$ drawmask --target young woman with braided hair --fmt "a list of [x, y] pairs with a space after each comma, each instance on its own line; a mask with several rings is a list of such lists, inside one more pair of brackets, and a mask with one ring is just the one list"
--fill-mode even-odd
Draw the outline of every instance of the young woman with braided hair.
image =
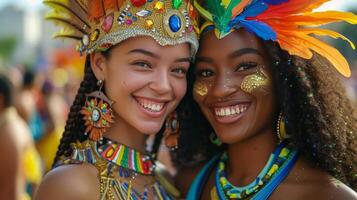
[[195, 15], [189, 3], [182, 1], [136, 1], [132, 0], [120, 1], [111, 0], [103, 1], [51, 0], [43, 1], [54, 9], [46, 18], [69, 25], [56, 36], [79, 39], [78, 51], [87, 54], [84, 77], [71, 108], [55, 160], [54, 167], [45, 177], [36, 195], [36, 199], [165, 199], [171, 199], [180, 195], [155, 168], [155, 152], [147, 152], [146, 141], [149, 135], [165, 132], [166, 139], [176, 138], [178, 114], [174, 111], [186, 92], [186, 76], [191, 60], [198, 48], [198, 43], [193, 22]]
[[[334, 67], [346, 77], [350, 74], [347, 62], [336, 49], [310, 36], [311, 33], [343, 37], [332, 31], [306, 27], [306, 25], [318, 25], [332, 21], [344, 20], [351, 23], [357, 23], [357, 17], [351, 13], [333, 12], [314, 13], [313, 10], [326, 1], [300, 1], [295, 0], [273, 1], [205, 1], [205, 9], [196, 3], [196, 7], [206, 20], [201, 29], [200, 45], [194, 68], [194, 84], [192, 88], [192, 98], [196, 101], [190, 115], [189, 122], [180, 122], [186, 128], [180, 136], [178, 151], [174, 154], [176, 162], [181, 168], [176, 181], [188, 200], [207, 199], [357, 199], [357, 176], [357, 124], [356, 116], [344, 92]], [[192, 167], [197, 158], [206, 163]], [[195, 129], [188, 127], [192, 123]], [[227, 15], [233, 19], [226, 20]], [[187, 163], [192, 164], [187, 169]]]

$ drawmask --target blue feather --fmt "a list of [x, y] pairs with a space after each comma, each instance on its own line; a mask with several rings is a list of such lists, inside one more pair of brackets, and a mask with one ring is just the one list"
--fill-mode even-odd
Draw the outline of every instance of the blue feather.
[[265, 2], [261, 1], [255, 1], [249, 5], [240, 15], [244, 17], [254, 17], [260, 14], [266, 10], [268, 9], [268, 5]]
[[249, 32], [256, 34], [256, 35], [264, 40], [269, 40], [276, 41], [277, 37], [276, 38], [276, 33], [271, 27], [266, 24], [265, 23], [254, 20], [240, 20], [239, 25], [240, 27], [244, 27]]
[[264, 2], [271, 5], [279, 5], [279, 4], [288, 2], [290, 0], [261, 0]]

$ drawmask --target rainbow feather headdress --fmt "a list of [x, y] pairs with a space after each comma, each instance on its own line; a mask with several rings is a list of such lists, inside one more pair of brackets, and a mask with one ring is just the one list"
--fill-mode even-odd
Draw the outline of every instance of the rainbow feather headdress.
[[199, 30], [195, 26], [197, 25], [195, 9], [188, 1], [184, 0], [43, 0], [45, 4], [52, 8], [45, 18], [54, 22], [63, 27], [62, 30], [54, 35], [55, 38], [70, 38], [78, 40], [77, 50], [82, 53], [90, 53], [96, 50], [105, 50], [114, 45], [129, 38], [139, 36], [149, 36], [155, 39], [161, 46], [181, 44], [186, 42], [190, 43], [191, 49], [191, 54], [194, 55], [198, 48], [197, 34], [195, 30]]
[[195, 0], [194, 5], [198, 11], [207, 21], [201, 28], [202, 31], [209, 26], [214, 26], [215, 33], [218, 38], [222, 38], [233, 31], [242, 27], [248, 31], [254, 33], [263, 40], [271, 40], [277, 42], [281, 48], [289, 52], [290, 55], [296, 55], [309, 60], [313, 55], [313, 51], [323, 56], [331, 62], [338, 72], [347, 77], [351, 75], [348, 63], [338, 50], [326, 43], [312, 36], [312, 35], [325, 36], [329, 36], [336, 39], [340, 38], [349, 42], [352, 48], [355, 49], [354, 45], [349, 39], [334, 31], [320, 28], [318, 26], [340, 21], [344, 21], [353, 24], [357, 24], [357, 16], [352, 13], [346, 12], [334, 11], [314, 12], [314, 10], [330, 0], [205, 0], [205, 9]]

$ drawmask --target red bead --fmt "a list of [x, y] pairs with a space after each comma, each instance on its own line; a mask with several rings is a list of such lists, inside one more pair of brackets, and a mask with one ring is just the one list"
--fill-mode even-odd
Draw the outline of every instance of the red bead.
[[131, 0], [131, 2], [134, 7], [138, 7], [143, 6], [146, 2], [146, 0]]

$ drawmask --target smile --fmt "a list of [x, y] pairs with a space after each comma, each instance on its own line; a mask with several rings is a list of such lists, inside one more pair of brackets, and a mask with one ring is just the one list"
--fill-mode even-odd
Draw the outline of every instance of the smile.
[[244, 116], [250, 105], [249, 103], [240, 103], [238, 104], [226, 106], [222, 106], [216, 107], [218, 106], [213, 107], [213, 113], [217, 122], [224, 124], [234, 123], [235, 122], [239, 120], [240, 118]]
[[233, 106], [227, 107], [214, 108], [215, 114], [216, 115], [220, 117], [231, 116], [238, 115], [245, 112], [247, 110], [248, 106], [246, 105], [237, 105]]
[[166, 106], [168, 102], [167, 100], [163, 100], [147, 98], [143, 97], [135, 97], [136, 100], [139, 106], [140, 110], [150, 117], [156, 118], [160, 117], [165, 114], [164, 113]]
[[140, 98], [136, 98], [138, 102], [142, 107], [143, 108], [149, 111], [154, 112], [159, 112], [163, 110], [165, 103], [161, 102], [156, 102], [148, 99]]

